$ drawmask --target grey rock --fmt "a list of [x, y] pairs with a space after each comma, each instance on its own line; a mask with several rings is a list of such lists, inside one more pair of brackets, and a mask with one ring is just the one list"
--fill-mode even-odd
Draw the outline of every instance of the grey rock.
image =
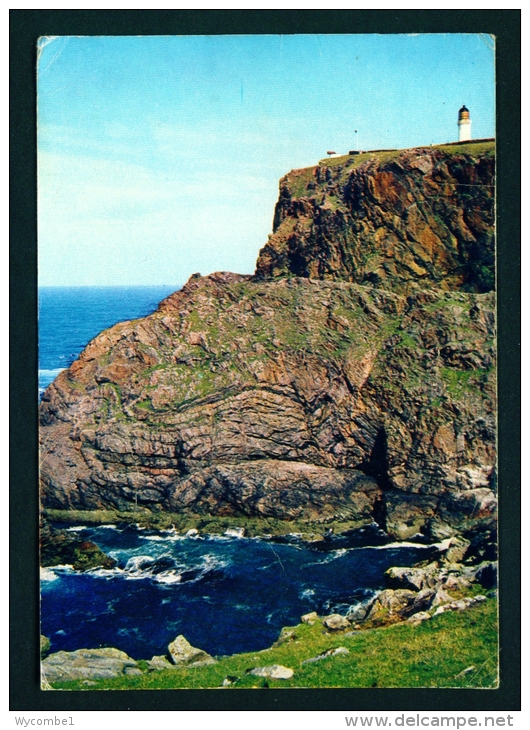
[[160, 671], [168, 669], [176, 669], [175, 665], [170, 662], [165, 656], [158, 656], [154, 655], [148, 663], [148, 667], [149, 671]]
[[433, 616], [439, 615], [448, 611], [463, 611], [470, 607], [481, 603], [487, 600], [486, 596], [482, 595], [479, 595], [474, 597], [467, 597], [439, 606], [434, 613]]
[[143, 674], [143, 673], [139, 668], [135, 667], [125, 667], [124, 671], [122, 672], [127, 676], [138, 676]]
[[450, 541], [450, 545], [444, 557], [444, 561], [450, 563], [460, 563], [465, 557], [471, 542], [461, 537], [453, 537]]
[[448, 590], [460, 590], [468, 588], [471, 584], [471, 581], [466, 576], [462, 575], [458, 575], [450, 574], [443, 581], [443, 587]]
[[351, 608], [347, 613], [346, 618], [353, 624], [363, 621], [366, 617], [369, 609], [369, 604], [359, 604]]
[[184, 636], [180, 635], [168, 645], [168, 650], [169, 656], [174, 665], [198, 666], [215, 663], [215, 659], [203, 650], [194, 647], [186, 640]]
[[435, 599], [437, 592], [435, 589], [427, 588], [421, 591], [417, 594], [416, 598], [411, 606], [404, 609], [403, 614], [410, 614], [429, 609]]
[[50, 682], [81, 680], [107, 679], [127, 674], [133, 669], [137, 669], [141, 673], [136, 662], [125, 653], [114, 648], [104, 648], [100, 649], [82, 649], [72, 652], [61, 651], [50, 655], [41, 662], [43, 679]]
[[324, 618], [323, 623], [324, 626], [331, 631], [341, 631], [350, 628], [351, 625], [349, 620], [343, 616], [339, 614], [332, 614]]
[[410, 567], [391, 567], [385, 573], [385, 581], [389, 588], [401, 588], [420, 591], [425, 588], [432, 588], [436, 583], [436, 574], [437, 566], [432, 564], [424, 568]]
[[416, 625], [432, 618], [428, 612], [422, 611], [423, 612], [418, 612], [411, 615], [407, 620], [407, 622]]
[[434, 607], [448, 603], [452, 601], [453, 599], [443, 588], [439, 588], [436, 592], [432, 601], [431, 602], [430, 607]]
[[[405, 589], [386, 589], [379, 594], [374, 600], [370, 607], [367, 617], [367, 621], [377, 624], [391, 623], [402, 619], [404, 614], [407, 610], [411, 611], [418, 598], [418, 594], [412, 591]], [[419, 606], [422, 602], [424, 597], [420, 597]], [[418, 606], [417, 611], [422, 610]]]
[[294, 640], [296, 637], [294, 629], [289, 629], [291, 628], [283, 627], [278, 638], [274, 643], [273, 646], [279, 646]]
[[319, 620], [318, 614], [315, 612], [310, 612], [310, 613], [303, 615], [301, 618], [302, 623], [309, 624], [307, 625], [312, 625]]
[[280, 665], [272, 665], [270, 666], [260, 667], [252, 669], [249, 673], [252, 675], [257, 676], [275, 679], [291, 679], [295, 672], [290, 668]]
[[302, 664], [314, 663], [328, 657], [343, 655], [347, 655], [351, 652], [345, 647], [341, 647], [333, 648], [326, 651], [316, 656], [303, 661]]

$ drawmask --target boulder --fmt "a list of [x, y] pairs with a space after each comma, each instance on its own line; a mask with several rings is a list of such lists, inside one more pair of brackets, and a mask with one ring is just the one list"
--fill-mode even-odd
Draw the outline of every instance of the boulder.
[[343, 655], [347, 655], [351, 652], [345, 647], [341, 647], [333, 648], [326, 651], [316, 656], [303, 661], [302, 664], [314, 663], [328, 657]]
[[407, 620], [407, 622], [412, 624], [417, 625], [422, 622], [431, 618], [430, 613], [423, 611], [422, 612], [418, 612], [411, 615]]
[[471, 582], [465, 575], [459, 575], [451, 574], [444, 578], [442, 582], [445, 589], [450, 590], [459, 590], [466, 589], [470, 586]]
[[423, 568], [413, 567], [391, 567], [385, 573], [385, 582], [389, 588], [402, 588], [412, 590], [419, 591], [425, 588], [430, 588], [434, 587], [437, 581], [437, 564], [431, 564]]
[[341, 631], [350, 628], [351, 625], [349, 620], [343, 616], [339, 614], [332, 614], [324, 618], [323, 624], [328, 630], [333, 631]]
[[445, 554], [443, 561], [449, 563], [461, 563], [465, 557], [471, 544], [470, 541], [460, 537], [452, 537], [449, 543], [449, 547]]
[[312, 625], [319, 620], [318, 614], [315, 612], [311, 612], [302, 616], [301, 619], [302, 623], [309, 624], [307, 625]]
[[434, 607], [448, 603], [450, 603], [453, 599], [444, 589], [440, 587], [436, 591], [434, 596], [430, 604], [430, 607]]
[[[386, 589], [379, 594], [374, 600], [370, 607], [366, 620], [376, 625], [381, 625], [398, 621], [403, 620], [404, 614], [407, 610], [411, 610], [417, 600], [418, 594], [412, 591], [405, 589]], [[424, 599], [422, 596], [420, 602]]]
[[467, 597], [439, 606], [434, 613], [433, 616], [439, 615], [448, 611], [462, 611], [473, 606], [481, 603], [487, 600], [486, 596], [482, 595], [479, 595], [474, 597]]
[[280, 665], [274, 664], [276, 665], [254, 668], [249, 671], [250, 674], [256, 676], [274, 679], [289, 679], [293, 677], [294, 673], [293, 669]]
[[413, 613], [426, 610], [430, 608], [437, 594], [437, 590], [430, 588], [426, 588], [418, 593], [412, 605], [403, 609], [403, 615], [409, 615]]
[[154, 655], [148, 663], [148, 671], [160, 671], [168, 669], [176, 669], [175, 665], [170, 662], [165, 656], [158, 656]]
[[229, 528], [224, 532], [225, 536], [229, 536], [233, 537], [242, 538], [246, 536], [246, 528], [242, 527], [238, 528]]
[[274, 643], [273, 646], [279, 646], [286, 643], [290, 642], [296, 639], [295, 630], [287, 627], [283, 627], [278, 638]]
[[50, 655], [41, 662], [43, 680], [50, 682], [64, 682], [78, 680], [108, 679], [119, 676], [142, 673], [138, 667], [137, 662], [132, 659], [124, 652], [114, 648], [103, 648], [99, 649], [82, 649], [71, 652], [61, 651]]
[[203, 650], [194, 647], [186, 640], [184, 636], [180, 635], [168, 645], [168, 652], [170, 660], [174, 665], [181, 666], [198, 666], [215, 663], [215, 659]]
[[76, 570], [82, 571], [100, 568], [110, 569], [116, 565], [116, 560], [107, 555], [94, 543], [88, 540], [80, 539], [67, 531], [51, 527], [44, 520], [41, 524], [40, 547], [41, 567], [47, 567], [61, 565], [70, 565]]
[[362, 603], [352, 607], [347, 613], [346, 618], [353, 624], [363, 621], [366, 617], [369, 609], [369, 605], [365, 603]]

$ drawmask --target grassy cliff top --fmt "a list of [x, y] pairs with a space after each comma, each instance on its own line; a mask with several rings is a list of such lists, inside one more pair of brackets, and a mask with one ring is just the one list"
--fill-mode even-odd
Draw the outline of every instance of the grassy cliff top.
[[440, 150], [447, 153], [477, 156], [495, 153], [495, 140], [479, 140], [477, 141], [471, 141], [467, 144], [455, 143], [451, 143], [440, 145], [426, 145], [413, 148], [364, 151], [358, 154], [349, 154], [336, 157], [325, 158], [319, 161], [318, 165], [324, 167], [333, 167], [343, 165], [347, 165], [349, 169], [354, 169], [367, 160], [376, 159], [382, 162], [387, 162], [398, 157], [404, 152], [429, 150]]

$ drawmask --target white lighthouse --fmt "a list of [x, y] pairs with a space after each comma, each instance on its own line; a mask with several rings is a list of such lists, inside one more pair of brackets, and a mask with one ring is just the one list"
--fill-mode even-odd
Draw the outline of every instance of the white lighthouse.
[[467, 141], [471, 139], [471, 122], [469, 110], [468, 110], [465, 105], [460, 108], [458, 115], [459, 141]]

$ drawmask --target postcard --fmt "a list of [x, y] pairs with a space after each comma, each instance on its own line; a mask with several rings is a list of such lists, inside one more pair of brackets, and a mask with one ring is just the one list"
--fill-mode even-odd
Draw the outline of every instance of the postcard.
[[497, 540], [497, 375], [495, 264], [495, 38], [481, 33], [375, 35], [43, 36], [38, 41], [38, 174], [41, 641], [41, 683], [45, 690], [332, 688], [497, 688], [498, 680]]

